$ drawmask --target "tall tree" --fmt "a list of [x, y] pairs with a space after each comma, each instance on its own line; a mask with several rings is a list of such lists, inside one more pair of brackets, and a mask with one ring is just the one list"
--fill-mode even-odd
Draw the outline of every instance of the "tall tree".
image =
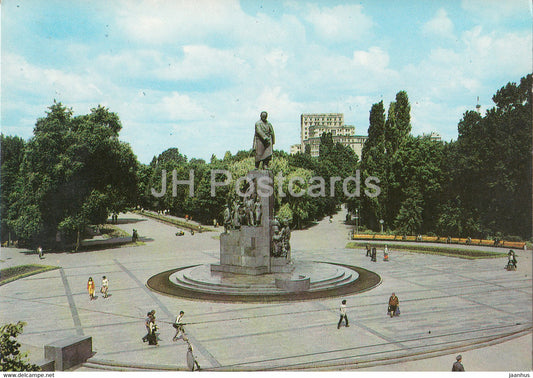
[[[361, 169], [362, 183], [370, 176], [377, 177], [383, 180], [385, 173], [385, 154], [386, 150], [385, 139], [385, 109], [382, 100], [380, 102], [372, 105], [370, 112], [369, 119], [368, 138], [363, 146], [362, 152]], [[380, 198], [386, 196], [386, 188], [382, 187], [382, 192], [379, 198], [373, 198], [365, 196], [352, 199], [349, 203], [349, 208], [353, 211], [358, 210], [362, 223], [373, 229], [379, 228], [379, 221], [384, 215], [384, 209], [385, 203]], [[382, 180], [380, 186], [384, 185]]]
[[[498, 91], [493, 97], [495, 106], [487, 111], [484, 117], [473, 111], [466, 112], [458, 125], [458, 139], [447, 151], [448, 166], [447, 175], [451, 178], [439, 223], [441, 228], [450, 228], [449, 222], [453, 222], [464, 236], [477, 236], [481, 237], [515, 235], [525, 238], [531, 238], [531, 200], [532, 180], [531, 173], [532, 125], [531, 101], [532, 74], [521, 79], [520, 84], [509, 83]], [[457, 218], [452, 219], [444, 212], [451, 209], [454, 214], [460, 214]]]
[[46, 116], [37, 120], [33, 136], [27, 144], [18, 180], [10, 196], [11, 204], [8, 215], [8, 226], [14, 230], [18, 237], [34, 244], [52, 245], [58, 235], [62, 235], [62, 241], [73, 242], [87, 224], [104, 223], [110, 213], [124, 210], [127, 206], [135, 202], [137, 189], [136, 175], [137, 161], [129, 145], [119, 141], [118, 136], [121, 126], [118, 116], [102, 106], [91, 110], [91, 114], [73, 117], [72, 112], [60, 103], [54, 102]]
[[8, 239], [10, 235], [10, 230], [7, 224], [7, 215], [9, 207], [10, 207], [9, 196], [15, 186], [24, 154], [25, 143], [23, 139], [18, 137], [6, 136], [0, 133], [0, 148], [1, 156], [0, 181], [1, 179], [0, 188], [1, 192], [0, 197], [0, 213], [2, 240]]

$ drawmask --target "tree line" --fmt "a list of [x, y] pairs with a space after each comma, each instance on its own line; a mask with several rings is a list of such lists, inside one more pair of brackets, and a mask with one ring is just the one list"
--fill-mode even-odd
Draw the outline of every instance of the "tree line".
[[[282, 190], [274, 190], [276, 213], [297, 228], [336, 212], [345, 203], [361, 227], [378, 232], [382, 224], [387, 231], [403, 234], [434, 234], [466, 237], [531, 238], [531, 98], [532, 76], [528, 75], [518, 83], [509, 83], [492, 96], [495, 106], [482, 115], [474, 111], [466, 111], [458, 124], [457, 141], [445, 142], [433, 140], [428, 136], [411, 136], [410, 105], [407, 93], [401, 90], [386, 111], [382, 101], [371, 106], [367, 139], [360, 158], [349, 148], [334, 142], [331, 133], [321, 135], [319, 157], [313, 157], [307, 152], [292, 155], [275, 150], [270, 166], [275, 176], [283, 175]], [[1, 136], [1, 186], [0, 209], [2, 240], [9, 238], [24, 241], [30, 246], [40, 245], [55, 247], [67, 245], [83, 237], [87, 225], [105, 223], [110, 215], [136, 208], [159, 211], [166, 210], [177, 216], [187, 216], [204, 223], [221, 222], [223, 207], [236, 196], [235, 181], [254, 168], [253, 150], [227, 152], [222, 158], [212, 155], [210, 161], [185, 157], [177, 148], [167, 149], [146, 164], [139, 163], [129, 144], [118, 140], [122, 125], [117, 114], [99, 106], [86, 115], [74, 116], [71, 109], [55, 101], [44, 117], [37, 120], [32, 138], [27, 141], [15, 136]], [[376, 197], [346, 195], [357, 191], [355, 179], [346, 184], [334, 178], [360, 177], [362, 183], [369, 177], [378, 177], [380, 192]], [[213, 170], [231, 172], [231, 184], [217, 187], [215, 196], [210, 195]], [[194, 196], [189, 196], [189, 185], [178, 185], [173, 193], [172, 171], [178, 180], [194, 182]], [[167, 173], [166, 196], [153, 196], [152, 189], [161, 190], [163, 170]], [[303, 196], [286, 195], [288, 182], [295, 178], [293, 185]], [[327, 195], [311, 196], [312, 191], [323, 190]], [[312, 181], [317, 177], [324, 181]]]

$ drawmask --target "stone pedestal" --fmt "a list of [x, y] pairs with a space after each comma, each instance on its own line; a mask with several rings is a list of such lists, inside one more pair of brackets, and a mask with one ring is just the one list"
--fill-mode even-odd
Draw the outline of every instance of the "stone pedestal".
[[72, 337], [52, 342], [44, 347], [44, 351], [45, 359], [49, 361], [54, 361], [54, 367], [56, 371], [64, 371], [72, 367], [80, 364], [86, 361], [92, 356], [92, 338], [88, 336], [74, 336]]
[[252, 170], [247, 175], [254, 181], [257, 194], [261, 204], [261, 221], [259, 226], [243, 226], [239, 229], [234, 229], [220, 235], [220, 264], [211, 264], [211, 271], [234, 273], [238, 274], [257, 275], [285, 271], [284, 266], [288, 265], [290, 261], [290, 256], [287, 258], [276, 258], [274, 271], [272, 267], [271, 248], [272, 233], [270, 224], [274, 214], [274, 200], [273, 195], [267, 196], [261, 196], [262, 191], [258, 189], [258, 181], [263, 180], [263, 186], [267, 185], [274, 188], [273, 177], [272, 172], [267, 170]]
[[211, 264], [211, 270], [224, 272], [253, 275], [265, 274], [270, 272], [270, 234], [267, 227], [242, 226], [240, 230], [234, 230], [220, 235], [220, 265]]

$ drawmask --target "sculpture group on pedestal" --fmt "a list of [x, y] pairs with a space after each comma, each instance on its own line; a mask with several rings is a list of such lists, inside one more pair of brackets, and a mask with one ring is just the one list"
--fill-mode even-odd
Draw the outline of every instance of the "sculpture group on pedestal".
[[[227, 233], [232, 230], [238, 230], [243, 226], [252, 226], [261, 227], [262, 210], [260, 198], [255, 193], [252, 196], [233, 199], [230, 204], [226, 205], [223, 213], [224, 225], [224, 232]], [[287, 220], [280, 220], [275, 216], [270, 223], [271, 237], [271, 256], [278, 257], [286, 257], [290, 251], [290, 237], [291, 231]]]
[[241, 197], [241, 199], [234, 199], [230, 204], [225, 206], [223, 217], [224, 221], [223, 222], [225, 231], [238, 229], [242, 226], [260, 226], [261, 222], [262, 210], [260, 198], [255, 194], [248, 197]]
[[271, 224], [272, 241], [271, 246], [271, 256], [278, 257], [287, 257], [290, 252], [290, 237], [291, 233], [289, 225], [287, 220], [283, 220], [280, 222], [276, 216], [272, 221]]

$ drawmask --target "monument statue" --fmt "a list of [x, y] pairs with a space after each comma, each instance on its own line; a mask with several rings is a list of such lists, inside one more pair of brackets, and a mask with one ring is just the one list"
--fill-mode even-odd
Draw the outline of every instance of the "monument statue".
[[[285, 220], [281, 221], [274, 216], [274, 194], [260, 195], [257, 184], [262, 180], [267, 179], [273, 183], [273, 173], [268, 167], [273, 151], [275, 140], [273, 127], [267, 120], [268, 112], [262, 112], [260, 120], [255, 125], [254, 147], [255, 151], [255, 170], [251, 170], [247, 173], [248, 181], [253, 183], [251, 193], [233, 195], [229, 200], [223, 214], [224, 224], [224, 233], [220, 233], [220, 264], [211, 264], [211, 271], [236, 274], [257, 275], [276, 273], [291, 273], [294, 269], [290, 254], [290, 228]], [[263, 162], [262, 169], [258, 169]]]
[[263, 168], [268, 170], [268, 165], [270, 161], [273, 151], [273, 146], [275, 142], [274, 130], [270, 122], [267, 121], [268, 115], [266, 111], [262, 111], [260, 117], [261, 119], [255, 123], [255, 133], [253, 147], [255, 151], [255, 166], [258, 170], [261, 162], [263, 162]]

